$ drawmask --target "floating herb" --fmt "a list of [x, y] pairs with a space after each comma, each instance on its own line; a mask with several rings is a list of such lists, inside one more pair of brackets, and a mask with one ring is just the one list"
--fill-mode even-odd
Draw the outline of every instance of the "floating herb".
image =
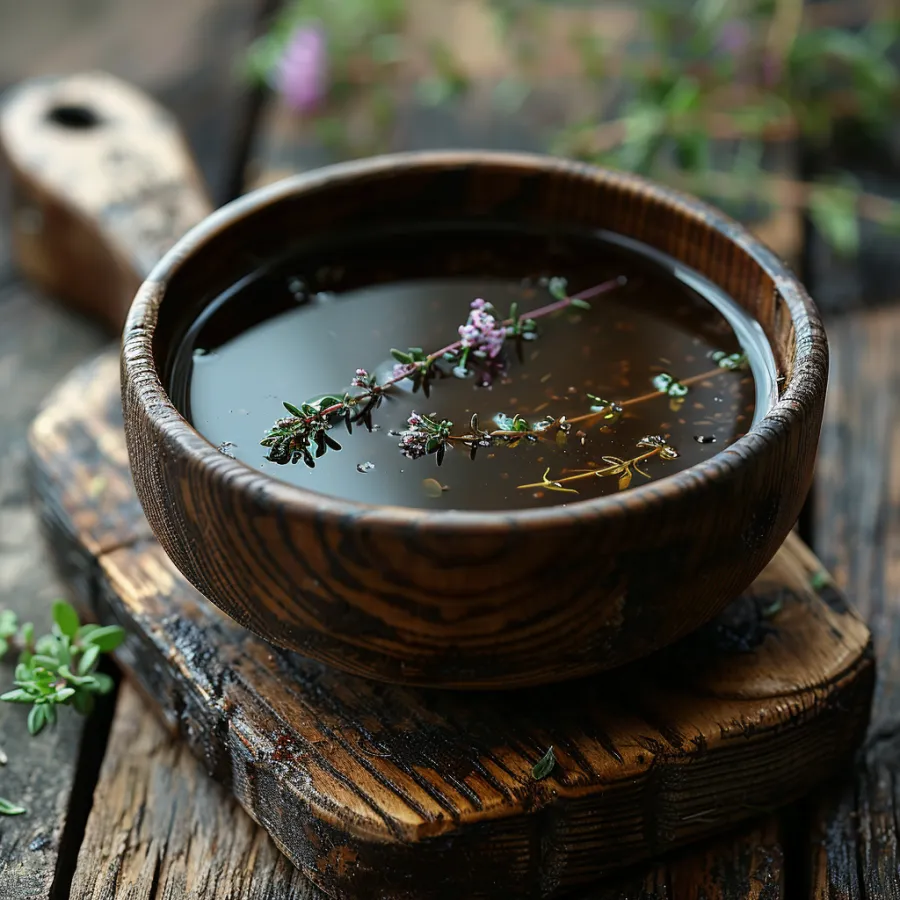
[[[391, 353], [396, 362], [391, 377], [381, 384], [363, 368], [358, 369], [351, 383], [352, 387], [363, 388], [359, 394], [323, 397], [297, 406], [286, 401], [282, 404], [290, 416], [278, 420], [261, 441], [261, 445], [269, 448], [268, 460], [280, 464], [303, 462], [310, 468], [328, 449], [339, 450], [341, 445], [327, 433], [336, 425], [343, 423], [350, 433], [354, 424], [361, 422], [372, 431], [372, 412], [381, 405], [386, 393], [396, 384], [407, 379], [413, 381], [413, 392], [421, 389], [427, 398], [440, 361], [453, 363], [456, 370], [465, 369], [471, 357], [487, 361], [497, 359], [507, 338], [521, 339], [535, 335], [534, 321], [578, 303], [580, 308], [589, 308], [588, 299], [622, 286], [627, 280], [618, 276], [572, 297], [564, 296], [522, 317], [515, 308], [510, 318], [500, 320], [491, 304], [480, 298], [472, 302], [467, 322], [459, 327], [460, 339], [428, 355], [420, 348], [410, 348], [406, 351], [392, 349]], [[437, 454], [438, 462], [443, 461], [443, 451], [438, 453], [438, 447], [446, 449], [448, 435], [432, 434], [441, 441], [424, 452]], [[417, 438], [411, 437], [400, 448], [408, 455], [420, 456]], [[553, 287], [559, 294], [565, 283], [556, 280]]]
[[[459, 339], [431, 353], [420, 347], [390, 350], [395, 365], [389, 378], [380, 382], [364, 368], [357, 369], [351, 381], [351, 392], [315, 398], [297, 406], [285, 401], [284, 407], [291, 416], [278, 420], [260, 443], [269, 448], [268, 459], [279, 464], [303, 462], [311, 468], [326, 451], [342, 448], [329, 432], [342, 423], [350, 434], [358, 422], [374, 430], [372, 418], [394, 386], [409, 379], [413, 391], [429, 396], [434, 379], [448, 375], [447, 363], [456, 377], [469, 377], [473, 364], [480, 371], [499, 362], [507, 341], [513, 340], [519, 350], [523, 340], [536, 338], [536, 320], [572, 307], [589, 307], [588, 299], [625, 284], [624, 277], [610, 280], [570, 297], [565, 279], [553, 277], [546, 286], [554, 301], [523, 315], [514, 302], [506, 318], [501, 318], [494, 306], [481, 297], [471, 302], [466, 322], [458, 327]], [[580, 426], [576, 436], [584, 446], [588, 428], [596, 424], [612, 430], [628, 407], [666, 395], [671, 410], [680, 408], [692, 385], [746, 365], [744, 353], [711, 353], [716, 369], [681, 379], [666, 371], [652, 377], [653, 392], [623, 400], [610, 400], [588, 392], [589, 412], [574, 416], [549, 416], [531, 421], [520, 414], [497, 413], [493, 418], [494, 429], [481, 426], [478, 414], [471, 415], [468, 431], [454, 432], [454, 423], [434, 412], [427, 415], [413, 411], [404, 429], [396, 433], [399, 450], [411, 460], [432, 455], [439, 466], [452, 446], [464, 447], [473, 461], [481, 448], [503, 445], [512, 449], [523, 443], [553, 440], [560, 449], [567, 448], [573, 426]], [[643, 452], [629, 459], [603, 455], [587, 469], [567, 470], [553, 478], [548, 467], [539, 482], [519, 485], [519, 489], [534, 489], [577, 494], [571, 482], [592, 477], [616, 477], [619, 491], [631, 487], [636, 473], [649, 480], [650, 476], [640, 465], [653, 457], [663, 461], [677, 458], [679, 454], [662, 436], [649, 436], [636, 444]], [[439, 496], [431, 482], [444, 489], [435, 479], [423, 480], [426, 496]]]
[[557, 763], [552, 745], [537, 763], [533, 767], [531, 771], [531, 775], [534, 780], [539, 781], [548, 777], [553, 771]]
[[748, 364], [747, 354], [743, 352], [727, 354], [723, 351], [717, 351], [711, 355], [711, 359], [718, 364], [720, 368], [728, 370], [741, 370], [746, 368]]
[[649, 448], [646, 452], [628, 460], [623, 460], [617, 457], [609, 456], [601, 457], [606, 466], [590, 469], [579, 470], [575, 473], [556, 479], [549, 479], [549, 468], [545, 471], [541, 481], [535, 483], [520, 485], [518, 489], [541, 489], [577, 493], [576, 489], [564, 487], [568, 483], [587, 478], [617, 476], [619, 489], [623, 490], [630, 485], [634, 470], [649, 480], [651, 476], [640, 468], [639, 463], [655, 457], [665, 460], [672, 460], [678, 457], [679, 453], [660, 436], [647, 436], [637, 443], [637, 448]]

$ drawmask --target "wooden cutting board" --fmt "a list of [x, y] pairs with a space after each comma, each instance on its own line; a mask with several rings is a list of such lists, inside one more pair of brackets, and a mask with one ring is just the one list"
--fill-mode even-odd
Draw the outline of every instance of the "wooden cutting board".
[[[620, 867], [706, 836], [795, 799], [846, 762], [867, 724], [874, 672], [868, 631], [831, 584], [812, 553], [793, 535], [754, 585], [715, 622], [654, 658], [599, 677], [523, 691], [476, 694], [406, 688], [364, 681], [269, 646], [223, 616], [179, 575], [152, 536], [131, 486], [120, 413], [117, 352], [111, 350], [71, 374], [50, 397], [31, 430], [33, 486], [54, 555], [76, 595], [103, 622], [123, 624], [130, 636], [119, 657], [163, 717], [300, 868], [327, 893], [340, 897], [551, 897]], [[536, 781], [531, 769], [552, 745], [557, 762], [549, 777]]]

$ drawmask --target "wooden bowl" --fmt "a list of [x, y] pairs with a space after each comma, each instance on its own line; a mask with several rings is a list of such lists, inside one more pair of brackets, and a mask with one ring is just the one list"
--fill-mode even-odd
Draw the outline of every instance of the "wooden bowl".
[[[449, 687], [484, 688], [524, 686], [587, 675], [646, 655], [706, 622], [747, 586], [770, 560], [796, 521], [811, 480], [826, 387], [827, 345], [819, 316], [803, 288], [779, 260], [737, 224], [698, 201], [628, 175], [539, 156], [458, 152], [395, 155], [331, 167], [283, 181], [232, 203], [197, 226], [157, 265], [141, 288], [126, 320], [122, 361], [123, 397], [127, 441], [136, 488], [152, 528], [174, 563], [201, 592], [237, 621], [270, 641], [347, 671], [381, 680]], [[779, 398], [747, 435], [700, 465], [616, 495], [551, 508], [506, 512], [438, 512], [347, 502], [282, 483], [220, 453], [179, 414], [166, 393], [163, 370], [183, 325], [220, 292], [303, 236], [364, 224], [416, 222], [425, 218], [605, 228], [645, 243], [699, 271], [733, 297], [761, 323], [773, 349], [780, 378]]]

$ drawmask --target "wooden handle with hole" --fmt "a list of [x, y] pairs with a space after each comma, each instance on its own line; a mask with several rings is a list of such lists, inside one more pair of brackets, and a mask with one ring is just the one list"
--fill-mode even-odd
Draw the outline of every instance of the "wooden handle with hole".
[[17, 86], [5, 95], [0, 110], [0, 145], [12, 174], [11, 228], [14, 255], [23, 274], [72, 308], [97, 318], [119, 331], [135, 292], [156, 262], [180, 237], [213, 209], [201, 178], [173, 116], [140, 91], [105, 73], [89, 73], [65, 77], [36, 79]]

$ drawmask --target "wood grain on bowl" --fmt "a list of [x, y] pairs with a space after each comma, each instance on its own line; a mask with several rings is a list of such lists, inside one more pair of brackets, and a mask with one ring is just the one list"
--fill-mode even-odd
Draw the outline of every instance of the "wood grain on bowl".
[[[334, 167], [283, 182], [224, 208], [191, 234], [145, 283], [127, 319], [123, 357], [125, 423], [137, 491], [155, 534], [187, 579], [240, 623], [273, 642], [350, 672], [390, 681], [458, 687], [524, 686], [586, 675], [648, 654], [706, 622], [754, 579], [792, 528], [810, 483], [826, 383], [827, 349], [819, 318], [802, 288], [780, 262], [737, 225], [694, 201], [632, 177], [543, 157], [473, 153], [398, 155]], [[761, 323], [770, 341], [782, 380], [779, 400], [750, 433], [702, 465], [618, 496], [514, 514], [426, 512], [340, 501], [280, 483], [224, 456], [192, 429], [172, 406], [165, 389], [165, 363], [188, 322], [202, 306], [262, 260], [280, 257], [305, 236], [355, 225], [408, 223], [428, 219], [610, 229], [668, 253], [721, 286]]]

